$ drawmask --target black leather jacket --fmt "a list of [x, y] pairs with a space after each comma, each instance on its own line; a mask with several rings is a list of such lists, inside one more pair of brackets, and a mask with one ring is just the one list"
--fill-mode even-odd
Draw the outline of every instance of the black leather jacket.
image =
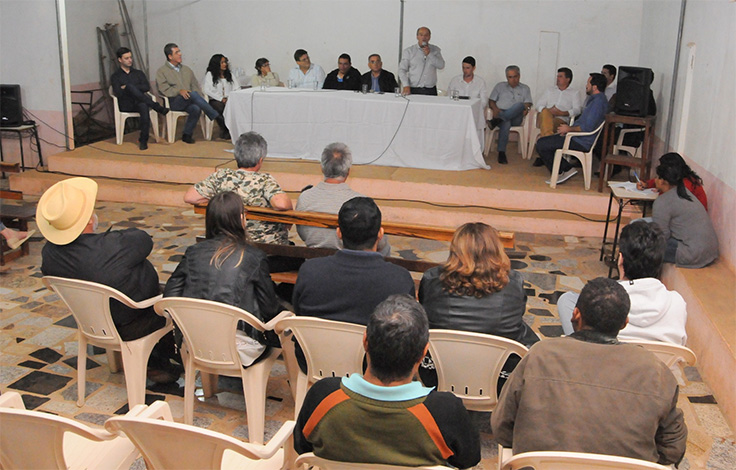
[[[164, 292], [164, 297], [176, 296], [210, 300], [236, 306], [252, 314], [266, 323], [280, 312], [280, 307], [274, 291], [265, 254], [255, 247], [246, 244], [241, 257], [237, 250], [227, 258], [219, 269], [209, 262], [218, 248], [224, 240], [221, 236], [201, 242], [187, 248], [184, 256], [167, 283]], [[280, 346], [275, 334], [269, 332], [265, 338], [256, 332], [251, 332], [253, 337], [263, 344]]]
[[430, 328], [456, 330], [489, 334], [504, 337], [521, 343], [528, 347], [540, 340], [523, 320], [527, 297], [523, 287], [523, 277], [516, 271], [510, 270], [508, 284], [498, 292], [479, 298], [472, 296], [461, 296], [450, 294], [443, 290], [443, 286], [439, 278], [443, 267], [439, 266], [426, 271], [421, 281], [419, 292], [419, 299], [427, 313]]

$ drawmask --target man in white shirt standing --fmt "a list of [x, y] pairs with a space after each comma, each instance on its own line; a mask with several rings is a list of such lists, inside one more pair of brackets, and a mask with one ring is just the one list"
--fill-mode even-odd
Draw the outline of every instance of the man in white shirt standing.
[[606, 99], [610, 102], [611, 99], [616, 92], [617, 86], [616, 77], [617, 73], [617, 69], [614, 65], [610, 64], [606, 64], [602, 67], [601, 74], [605, 77], [607, 81], [607, 85], [605, 91]]
[[417, 31], [417, 43], [405, 49], [402, 53], [399, 69], [399, 77], [403, 87], [404, 95], [412, 94], [437, 95], [437, 71], [444, 68], [445, 62], [441, 54], [441, 49], [437, 46], [429, 44], [432, 32], [426, 27], [420, 27]]
[[297, 88], [321, 89], [325, 80], [326, 75], [322, 67], [316, 64], [312, 64], [307, 51], [303, 49], [297, 49], [294, 54], [294, 58], [297, 64], [295, 67], [290, 70], [288, 80]]
[[520, 126], [524, 117], [532, 106], [532, 101], [530, 89], [527, 85], [520, 83], [520, 68], [515, 65], [509, 65], [505, 70], [507, 81], [497, 83], [489, 96], [489, 105], [493, 113], [493, 117], [490, 121], [490, 128], [493, 129], [499, 125], [498, 152], [498, 163], [507, 164], [506, 150], [511, 126]]
[[[537, 109], [539, 113], [537, 119], [537, 125], [540, 130], [540, 137], [545, 137], [555, 134], [559, 125], [564, 124], [569, 124], [571, 116], [576, 116], [582, 111], [583, 103], [580, 95], [577, 90], [570, 88], [573, 77], [572, 71], [567, 67], [558, 68], [556, 80], [556, 86], [547, 89], [537, 105]], [[540, 158], [536, 159], [533, 166], [541, 166], [544, 164]]]
[[482, 77], [474, 77], [474, 72], [476, 68], [476, 60], [471, 56], [466, 56], [462, 62], [462, 75], [455, 76], [450, 82], [447, 92], [451, 94], [452, 90], [458, 90], [460, 97], [479, 98], [485, 109], [488, 104], [488, 93], [486, 84]]

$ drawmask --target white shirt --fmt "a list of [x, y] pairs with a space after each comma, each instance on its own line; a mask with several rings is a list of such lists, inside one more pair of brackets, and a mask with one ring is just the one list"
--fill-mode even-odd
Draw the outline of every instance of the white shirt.
[[431, 88], [437, 86], [437, 70], [445, 68], [445, 62], [441, 54], [441, 49], [437, 46], [429, 44], [430, 53], [426, 56], [417, 43], [403, 50], [399, 68], [399, 78], [403, 87], [408, 86], [418, 88]]
[[544, 94], [537, 104], [537, 109], [540, 113], [545, 108], [557, 107], [561, 111], [569, 112], [569, 116], [557, 116], [565, 122], [569, 122], [571, 116], [576, 116], [581, 113], [583, 106], [579, 91], [569, 87], [564, 90], [560, 90], [556, 85], [546, 90]]
[[211, 99], [222, 101], [222, 99], [228, 97], [231, 92], [240, 89], [240, 85], [236, 77], [232, 76], [233, 82], [229, 82], [224, 78], [219, 78], [216, 86], [213, 82], [211, 73], [208, 70], [203, 81], [203, 92]]
[[616, 93], [617, 85], [617, 81], [615, 81], [608, 85], [604, 91], [607, 100], [610, 101], [611, 97]]
[[309, 69], [306, 74], [302, 72], [298, 65], [291, 69], [290, 68], [288, 80], [293, 80], [297, 88], [302, 88], [313, 89], [315, 81], [317, 84], [317, 89], [321, 89], [323, 85], [326, 75], [322, 67], [316, 64], [311, 64]]
[[462, 74], [452, 78], [448, 87], [448, 94], [451, 95], [451, 90], [458, 90], [461, 97], [462, 96], [468, 96], [471, 98], [480, 98], [481, 102], [484, 107], [488, 107], [488, 93], [485, 81], [480, 76], [474, 76], [472, 80], [468, 83], [463, 78]]

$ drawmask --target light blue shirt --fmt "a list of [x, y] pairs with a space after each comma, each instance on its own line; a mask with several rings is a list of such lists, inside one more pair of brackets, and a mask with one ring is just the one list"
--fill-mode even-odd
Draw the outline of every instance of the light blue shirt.
[[418, 398], [425, 397], [434, 389], [425, 387], [420, 382], [416, 381], [401, 385], [387, 387], [373, 384], [366, 381], [360, 374], [355, 373], [347, 377], [343, 377], [341, 382], [345, 387], [354, 392], [367, 398], [382, 401], [391, 401], [395, 402], [412, 400]]
[[297, 88], [302, 88], [313, 89], [315, 81], [317, 84], [317, 89], [322, 89], [326, 75], [322, 67], [316, 64], [311, 64], [309, 70], [304, 74], [298, 66], [296, 66], [289, 71], [289, 80], [293, 80]]

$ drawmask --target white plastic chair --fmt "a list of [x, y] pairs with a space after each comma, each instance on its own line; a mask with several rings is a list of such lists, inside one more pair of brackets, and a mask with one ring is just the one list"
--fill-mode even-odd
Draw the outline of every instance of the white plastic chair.
[[653, 353], [670, 369], [674, 368], [679, 362], [683, 362], [690, 366], [694, 366], [697, 359], [695, 353], [687, 347], [670, 343], [656, 341], [636, 340], [626, 340], [623, 342], [639, 345]]
[[437, 371], [438, 381], [437, 390], [451, 392], [461, 399], [468, 410], [490, 412], [497, 406], [497, 389], [499, 375], [506, 361], [511, 354], [516, 354], [522, 357], [527, 353], [528, 349], [518, 342], [492, 335], [452, 330], [431, 329], [429, 333], [429, 350]]
[[180, 297], [168, 297], [158, 301], [154, 307], [159, 314], [169, 313], [185, 339], [181, 351], [185, 369], [184, 423], [193, 424], [193, 417], [196, 370], [201, 371], [205, 383], [204, 374], [217, 374], [242, 378], [250, 442], [259, 444], [263, 443], [267, 381], [274, 362], [281, 352], [280, 348], [272, 348], [262, 360], [248, 367], [243, 367], [236, 347], [235, 336], [238, 322], [242, 320], [258, 331], [271, 330], [278, 321], [292, 313], [285, 310], [269, 322], [265, 324], [249, 313], [239, 308], [218, 302]]
[[131, 308], [140, 309], [151, 307], [162, 296], [158, 296], [139, 302], [135, 302], [125, 295], [110, 287], [93, 282], [50, 276], [46, 276], [42, 279], [47, 287], [58, 294], [70, 310], [77, 324], [78, 330], [78, 357], [77, 361], [78, 391], [77, 405], [81, 407], [85, 403], [87, 344], [105, 348], [108, 352], [108, 357], [112, 371], [115, 372], [117, 368], [111, 351], [119, 351], [122, 357], [129, 407], [144, 403], [146, 382], [147, 364], [152, 350], [159, 340], [173, 328], [172, 321], [168, 319], [162, 328], [144, 337], [130, 341], [123, 341], [117, 332], [110, 311], [110, 299], [114, 299]]
[[[564, 155], [569, 155], [574, 157], [581, 161], [585, 187], [586, 191], [590, 189], [592, 172], [592, 168], [593, 152], [597, 142], [600, 137], [601, 131], [605, 123], [605, 120], [595, 130], [588, 132], [568, 132], [565, 136], [564, 144], [562, 149], [557, 149], [555, 153], [554, 160], [550, 182], [550, 187], [554, 189], [556, 187], [561, 160]], [[595, 134], [595, 139], [587, 152], [569, 149], [570, 143], [572, 138], [593, 135]]]
[[412, 467], [377, 464], [347, 462], [328, 460], [315, 456], [314, 453], [306, 453], [299, 456], [296, 460], [296, 468], [301, 468], [306, 465], [306, 468], [313, 467], [317, 467], [322, 470], [405, 470], [409, 469], [418, 470], [448, 470], [447, 466], [430, 466]]
[[203, 113], [204, 119], [204, 136], [205, 140], [210, 141], [211, 141], [213, 136], [214, 122], [215, 121], [211, 120]]
[[[116, 141], [117, 145], [122, 145], [124, 136], [125, 127], [125, 123], [128, 118], [135, 117], [140, 117], [140, 113], [134, 112], [121, 112], [119, 108], [118, 98], [114, 95], [112, 85], [109, 88], [109, 93], [113, 100], [114, 119], [116, 135]], [[156, 143], [159, 142], [159, 126], [158, 115], [154, 109], [150, 108], [149, 109], [150, 120]], [[151, 93], [147, 93], [151, 98], [155, 102], [155, 98]]]
[[128, 469], [138, 456], [138, 452], [128, 438], [102, 430], [95, 429], [71, 419], [37, 411], [26, 410], [21, 397], [18, 393], [9, 391], [0, 396], [0, 468], [7, 470], [24, 469], [94, 469], [98, 468], [113, 469]]
[[[300, 410], [309, 386], [325, 377], [338, 377], [362, 372], [363, 359], [365, 352], [363, 346], [363, 338], [367, 327], [363, 325], [327, 320], [313, 317], [294, 317], [282, 319], [274, 328], [280, 336], [286, 363], [292, 385], [295, 401], [295, 416], [298, 416]], [[307, 363], [307, 374], [302, 372], [296, 362], [292, 340], [289, 331], [293, 334], [301, 347]]]
[[[167, 136], [167, 140], [170, 144], [175, 142], [177, 122], [180, 117], [188, 117], [188, 113], [185, 111], [176, 111], [171, 109], [168, 97], [162, 96], [164, 107], [170, 109], [169, 113], [165, 116], [166, 120]], [[207, 125], [205, 121], [206, 116], [203, 111], [200, 117], [200, 123], [202, 128], [203, 136], [207, 139]]]
[[545, 452], [530, 452], [518, 454], [503, 463], [502, 470], [516, 470], [529, 467], [539, 470], [669, 470], [669, 467], [650, 462], [631, 458], [587, 453], [543, 451]]
[[624, 145], [623, 141], [626, 134], [644, 132], [646, 128], [642, 127], [637, 128], [621, 129], [616, 143], [613, 148], [613, 155], [619, 154], [619, 151], [623, 151], [629, 154], [633, 157], [637, 158], [641, 158], [641, 150], [643, 145], [643, 141], [636, 147]]
[[[530, 129], [528, 135], [527, 158], [531, 159], [532, 155], [533, 155], [536, 143], [540, 136], [541, 132], [540, 128], [536, 124], [538, 111], [534, 108], [533, 111], [531, 109], [529, 114], [535, 113], [530, 119], [531, 124]], [[569, 125], [572, 126], [574, 125], [575, 117], [571, 115]]]
[[294, 455], [291, 438], [295, 423], [287, 420], [266, 446], [248, 443], [227, 435], [189, 425], [173, 422], [169, 405], [163, 401], [156, 401], [151, 406], [140, 405], [132, 411], [140, 414], [109, 418], [105, 425], [108, 431], [127, 436], [142, 455], [149, 470], [166, 469], [240, 469], [278, 470], [284, 466], [285, 454], [293, 461]]
[[[528, 151], [528, 133], [527, 129], [529, 117], [532, 113], [531, 109], [523, 118], [522, 123], [518, 126], [512, 126], [509, 131], [509, 133], [513, 132], [517, 133], [519, 137], [518, 146], [519, 151], [523, 159], [529, 159], [531, 154]], [[486, 157], [490, 150], [493, 142], [499, 131], [499, 126], [491, 130], [486, 126], [485, 144], [483, 153]], [[486, 113], [487, 123], [492, 117], [492, 110], [488, 107]]]

